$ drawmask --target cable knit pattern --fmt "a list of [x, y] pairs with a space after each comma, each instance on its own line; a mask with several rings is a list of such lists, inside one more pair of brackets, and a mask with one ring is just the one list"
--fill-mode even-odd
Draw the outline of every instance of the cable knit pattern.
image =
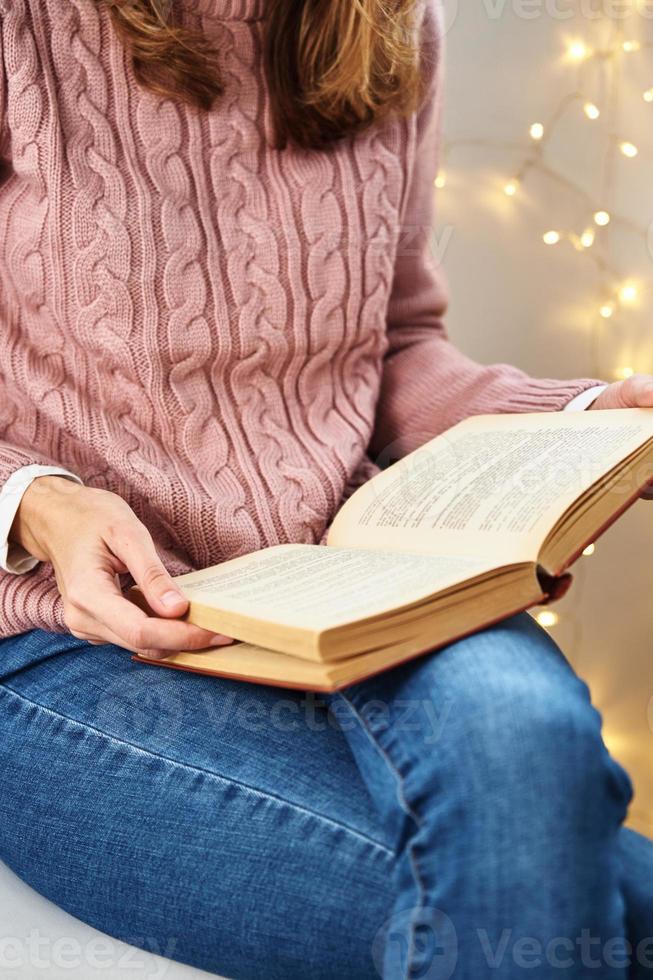
[[[278, 542], [319, 542], [342, 500], [377, 470], [375, 462], [402, 453], [471, 413], [558, 409], [595, 381], [533, 380], [512, 367], [477, 365], [452, 347], [441, 324], [447, 295], [428, 248], [437, 153], [438, 82], [436, 16], [432, 0], [424, 0], [423, 52], [430, 74], [429, 95], [419, 113], [407, 120], [393, 121], [323, 153], [273, 147], [270, 105], [261, 66], [266, 0], [181, 0], [188, 22], [210, 34], [220, 51], [226, 93], [212, 112], [203, 114], [140, 89], [104, 9], [93, 0], [0, 0], [0, 149], [4, 163], [0, 182], [0, 485], [23, 464], [62, 464], [92, 486], [109, 488], [124, 497], [152, 532], [163, 560], [174, 575]], [[5, 636], [35, 627], [65, 630], [60, 598], [48, 565], [23, 576], [0, 573], [0, 630]]]

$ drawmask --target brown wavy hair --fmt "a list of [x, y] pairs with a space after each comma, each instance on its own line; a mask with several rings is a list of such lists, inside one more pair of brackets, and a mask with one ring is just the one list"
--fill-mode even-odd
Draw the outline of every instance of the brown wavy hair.
[[[422, 77], [415, 23], [418, 0], [267, 0], [263, 54], [278, 147], [291, 142], [305, 148], [322, 148], [347, 135], [353, 134], [392, 114], [408, 115], [420, 102]], [[142, 86], [163, 96], [178, 99], [204, 111], [211, 109], [223, 92], [218, 53], [206, 36], [182, 24], [174, 0], [97, 0], [109, 8], [115, 28], [130, 54], [136, 78]]]

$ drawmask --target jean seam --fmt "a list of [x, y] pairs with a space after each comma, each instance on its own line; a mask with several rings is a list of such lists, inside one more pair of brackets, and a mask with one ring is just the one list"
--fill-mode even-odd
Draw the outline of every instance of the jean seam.
[[279, 806], [284, 806], [306, 816], [312, 816], [327, 826], [335, 828], [363, 841], [393, 859], [397, 855], [391, 848], [364, 833], [308, 807], [302, 806], [281, 796], [276, 795], [247, 783], [202, 767], [177, 760], [110, 734], [88, 723], [69, 717], [23, 695], [6, 684], [0, 684], [0, 691], [5, 690], [21, 701], [33, 706], [51, 716], [77, 727], [95, 734], [111, 743], [129, 748], [133, 752], [157, 759], [171, 766], [192, 772], [200, 773], [223, 784], [237, 787], [246, 792], [271, 802]]
[[[407, 801], [404, 790], [404, 777], [376, 736], [371, 727], [365, 720], [353, 701], [347, 697], [343, 691], [338, 691], [335, 695], [351, 708], [363, 731], [375, 747], [379, 751], [395, 779], [397, 784], [397, 794], [401, 807], [414, 823], [419, 832], [423, 825], [419, 816]], [[417, 914], [425, 907], [426, 889], [419, 869], [417, 859], [410, 841], [406, 851], [417, 887], [418, 895], [418, 901], [410, 923], [410, 939], [406, 961], [405, 980], [409, 980], [412, 970], [415, 939], [415, 930]]]

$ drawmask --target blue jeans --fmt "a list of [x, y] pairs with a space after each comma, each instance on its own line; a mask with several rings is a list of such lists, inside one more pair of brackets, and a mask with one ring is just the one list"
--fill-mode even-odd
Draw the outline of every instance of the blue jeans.
[[607, 754], [586, 688], [548, 637], [528, 616], [521, 616], [327, 699], [134, 664], [125, 650], [38, 631], [0, 641], [0, 858], [34, 888], [80, 919], [116, 937], [231, 978], [364, 980], [382, 975], [386, 980], [587, 977], [616, 980], [653, 974], [653, 843], [621, 828], [631, 794], [628, 776]]

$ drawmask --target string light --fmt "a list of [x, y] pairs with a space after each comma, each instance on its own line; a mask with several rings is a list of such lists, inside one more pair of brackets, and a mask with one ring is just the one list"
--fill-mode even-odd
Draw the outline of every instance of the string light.
[[[587, 196], [582, 189], [550, 166], [543, 153], [567, 106], [579, 101], [585, 116], [591, 122], [601, 117], [602, 111], [596, 102], [576, 91], [564, 97], [548, 122], [533, 122], [529, 128], [530, 137], [534, 145], [515, 176], [504, 182], [503, 191], [508, 198], [516, 197], [526, 175], [531, 171], [539, 171], [587, 200]], [[552, 228], [542, 234], [542, 242], [548, 246], [558, 246], [563, 240], [570, 243], [577, 252], [585, 253], [592, 249], [597, 239], [597, 229], [606, 229], [614, 220], [621, 225], [634, 228], [641, 238], [648, 242], [648, 228], [633, 225], [632, 221], [603, 207], [590, 212], [593, 222], [580, 233], [570, 230]], [[601, 288], [605, 299], [599, 299], [596, 309], [600, 318], [606, 320], [613, 318], [619, 309], [634, 304], [639, 296], [635, 285], [629, 281], [617, 289], [613, 283], [621, 277], [606, 263], [604, 247], [591, 254], [592, 258], [600, 272], [603, 282]], [[583, 39], [570, 40], [566, 47], [568, 59], [578, 64], [590, 59], [605, 62], [618, 56], [620, 52], [631, 53], [639, 51], [644, 47], [653, 49], [653, 42], [643, 44], [635, 40], [619, 38], [619, 30], [615, 28], [615, 38], [611, 45], [594, 49]], [[633, 159], [639, 155], [639, 148], [632, 140], [611, 137], [610, 145], [628, 159]], [[604, 168], [604, 183], [601, 195], [605, 201], [610, 200], [612, 171], [607, 163]], [[608, 107], [614, 107], [614, 90], [603, 86], [602, 97]], [[653, 86], [643, 93], [644, 100], [653, 104]], [[606, 84], [615, 87], [615, 74], [611, 71]], [[438, 175], [436, 186], [444, 186], [444, 176]], [[486, 141], [474, 140], [469, 143], [486, 145]], [[487, 145], [496, 145], [488, 141]]]
[[576, 40], [569, 44], [567, 50], [568, 55], [571, 60], [577, 62], [581, 62], [590, 56], [590, 50], [584, 42], [580, 40]]
[[623, 155], [629, 158], [633, 158], [637, 156], [639, 152], [638, 148], [632, 142], [626, 141], [620, 142], [620, 149]]
[[590, 557], [594, 555], [596, 550], [595, 544], [591, 544], [585, 548], [582, 553], [584, 557]]
[[434, 181], [434, 186], [440, 190], [445, 188], [446, 184], [446, 175], [444, 171], [439, 172]]
[[619, 298], [622, 304], [632, 304], [638, 299], [638, 290], [636, 285], [632, 283], [625, 283], [619, 291]]
[[539, 625], [546, 629], [554, 627], [559, 623], [559, 616], [551, 610], [542, 610], [537, 614], [536, 619]]
[[616, 376], [621, 380], [626, 380], [634, 376], [636, 372], [633, 367], [628, 366], [617, 369]]

